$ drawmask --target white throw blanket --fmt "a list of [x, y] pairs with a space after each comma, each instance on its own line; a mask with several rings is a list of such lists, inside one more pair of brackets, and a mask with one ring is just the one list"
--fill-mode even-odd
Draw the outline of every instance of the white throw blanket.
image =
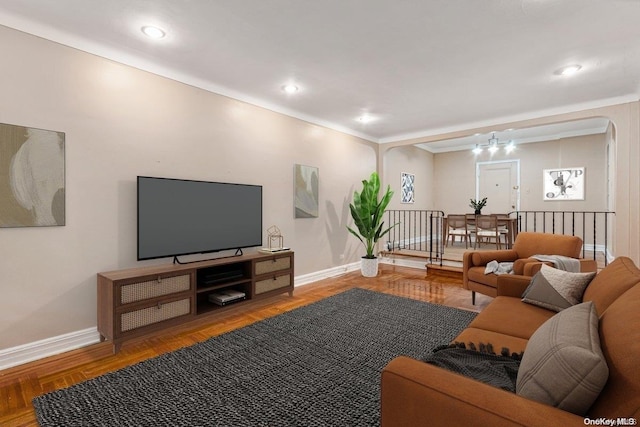
[[495, 260], [494, 260], [487, 263], [484, 274], [496, 273], [496, 275], [507, 274], [513, 274], [513, 262], [503, 262], [499, 263]]
[[553, 263], [556, 269], [563, 270], [569, 272], [580, 272], [580, 261], [577, 259], [559, 255], [534, 255], [530, 258], [533, 258], [543, 262], [549, 262]]

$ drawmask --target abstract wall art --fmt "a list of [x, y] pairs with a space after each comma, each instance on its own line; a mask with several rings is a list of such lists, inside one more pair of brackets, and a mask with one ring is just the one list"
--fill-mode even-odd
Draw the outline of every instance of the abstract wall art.
[[414, 191], [415, 175], [409, 173], [401, 172], [401, 203], [414, 203]]
[[543, 181], [544, 195], [543, 200], [547, 201], [556, 200], [584, 200], [585, 196], [585, 167], [575, 167], [572, 168], [545, 169], [543, 172]]
[[65, 133], [7, 124], [0, 124], [0, 227], [65, 226]]
[[319, 172], [317, 167], [295, 164], [294, 169], [294, 202], [295, 218], [314, 218], [318, 217], [319, 196]]

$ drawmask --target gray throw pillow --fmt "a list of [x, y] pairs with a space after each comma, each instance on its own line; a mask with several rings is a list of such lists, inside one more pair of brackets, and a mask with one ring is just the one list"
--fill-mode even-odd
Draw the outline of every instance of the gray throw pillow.
[[553, 406], [578, 415], [584, 415], [597, 398], [608, 379], [609, 371], [600, 347], [600, 341], [598, 331], [598, 317], [592, 301], [579, 304], [562, 311], [546, 321], [531, 337], [527, 344], [519, 369], [516, 382], [516, 394]]
[[582, 297], [586, 288], [596, 274], [595, 272], [589, 273], [574, 273], [556, 269], [545, 264], [543, 264], [540, 271], [533, 276], [528, 287], [522, 295], [522, 301], [528, 303], [546, 308], [558, 312], [564, 309], [572, 306], [582, 301]]

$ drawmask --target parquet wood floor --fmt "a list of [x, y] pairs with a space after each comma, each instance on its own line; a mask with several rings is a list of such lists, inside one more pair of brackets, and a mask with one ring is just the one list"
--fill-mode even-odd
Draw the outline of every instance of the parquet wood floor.
[[363, 278], [359, 272], [352, 272], [296, 288], [292, 298], [285, 294], [259, 301], [253, 301], [220, 314], [167, 330], [155, 335], [124, 343], [118, 355], [112, 355], [110, 343], [101, 343], [12, 368], [0, 372], [0, 426], [32, 426], [37, 425], [31, 401], [33, 397], [81, 382], [179, 348], [184, 347], [319, 300], [354, 287], [358, 287], [463, 309], [481, 311], [492, 299], [478, 293], [475, 307], [471, 303], [470, 292], [462, 288], [462, 279], [460, 274], [444, 272], [426, 274], [424, 270], [382, 264], [377, 278]]

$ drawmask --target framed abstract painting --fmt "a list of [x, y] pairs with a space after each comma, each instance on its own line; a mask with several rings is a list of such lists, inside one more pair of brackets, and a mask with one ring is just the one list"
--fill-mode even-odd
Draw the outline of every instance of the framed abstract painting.
[[65, 225], [65, 134], [61, 132], [0, 123], [0, 227], [18, 227], [61, 226]]
[[294, 212], [295, 218], [314, 218], [318, 217], [319, 196], [319, 172], [317, 167], [295, 164], [294, 169]]
[[547, 201], [558, 200], [585, 200], [585, 167], [575, 167], [572, 168], [545, 169], [543, 172], [543, 187], [544, 195], [543, 200]]
[[414, 193], [415, 175], [413, 174], [402, 172], [401, 175], [401, 203], [414, 203]]

